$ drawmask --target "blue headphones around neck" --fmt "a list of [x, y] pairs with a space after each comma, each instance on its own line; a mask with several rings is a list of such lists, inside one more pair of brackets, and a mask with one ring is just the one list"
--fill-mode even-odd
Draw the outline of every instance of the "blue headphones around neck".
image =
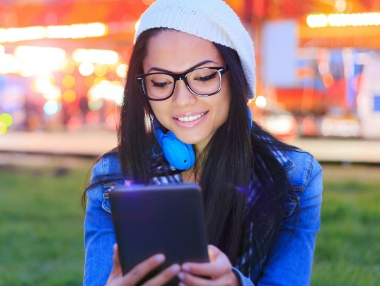
[[[165, 134], [162, 130], [158, 121], [154, 117], [153, 122], [154, 133], [158, 143], [162, 150], [165, 157], [170, 164], [177, 169], [182, 170], [188, 170], [194, 165], [195, 161], [195, 154], [193, 146], [191, 144], [187, 144], [181, 141], [176, 137], [174, 133], [170, 131]], [[153, 149], [153, 154], [156, 155]]]
[[[187, 170], [191, 168], [194, 164], [196, 159], [194, 148], [191, 144], [187, 144], [179, 140], [171, 130], [165, 134], [162, 130], [158, 121], [153, 117], [153, 131], [158, 143], [161, 148], [166, 159], [171, 165], [177, 169], [182, 170]], [[248, 115], [250, 122], [250, 131], [252, 128], [252, 115], [250, 110], [248, 106]], [[154, 151], [155, 145], [152, 151], [153, 155], [158, 156]]]

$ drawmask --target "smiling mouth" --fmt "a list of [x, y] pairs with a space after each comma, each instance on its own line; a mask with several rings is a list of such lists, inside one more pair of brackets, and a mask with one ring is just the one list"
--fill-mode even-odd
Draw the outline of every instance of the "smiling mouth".
[[192, 116], [178, 117], [177, 119], [182, 122], [191, 122], [196, 120], [200, 118], [208, 112], [204, 112], [198, 115], [194, 116]]

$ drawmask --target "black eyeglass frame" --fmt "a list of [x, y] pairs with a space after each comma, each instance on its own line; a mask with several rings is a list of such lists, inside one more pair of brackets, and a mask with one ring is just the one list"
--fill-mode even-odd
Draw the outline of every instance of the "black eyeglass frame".
[[[167, 99], [171, 97], [174, 93], [176, 88], [176, 84], [178, 80], [183, 80], [188, 90], [193, 94], [200, 97], [208, 97], [212, 95], [216, 94], [221, 91], [222, 85], [222, 75], [228, 71], [229, 70], [228, 65], [223, 66], [225, 67], [208, 67], [196, 68], [185, 72], [181, 74], [159, 72], [144, 74], [137, 75], [136, 77], [138, 81], [141, 81], [142, 88], [145, 96], [150, 100], [155, 101], [162, 101]], [[192, 90], [189, 84], [186, 79], [188, 74], [194, 71], [198, 70], [202, 70], [203, 69], [208, 69], [217, 70], [219, 77], [220, 81], [218, 90], [210, 94], [199, 94]], [[170, 95], [166, 97], [161, 99], [153, 98], [149, 97], [145, 87], [145, 83], [144, 80], [146, 76], [152, 75], [154, 74], [164, 74], [170, 76], [174, 79], [174, 84], [173, 89]]]

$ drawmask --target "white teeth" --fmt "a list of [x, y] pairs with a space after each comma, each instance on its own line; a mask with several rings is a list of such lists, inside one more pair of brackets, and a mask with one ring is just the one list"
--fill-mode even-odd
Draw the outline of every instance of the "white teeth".
[[200, 114], [196, 116], [190, 116], [182, 117], [178, 117], [178, 120], [184, 122], [190, 122], [200, 118], [201, 117], [206, 113], [201, 113], [203, 114]]

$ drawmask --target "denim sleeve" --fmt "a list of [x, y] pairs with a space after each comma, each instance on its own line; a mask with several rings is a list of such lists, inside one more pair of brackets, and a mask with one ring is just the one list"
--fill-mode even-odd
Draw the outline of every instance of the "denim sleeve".
[[[111, 214], [105, 210], [102, 206], [104, 189], [104, 185], [99, 185], [92, 188], [87, 191], [87, 201], [86, 214], [84, 224], [85, 259], [84, 276], [83, 285], [87, 286], [94, 285], [105, 285], [112, 268], [113, 245], [115, 240]], [[99, 179], [104, 173], [104, 159], [102, 159], [93, 167], [91, 181], [92, 182]]]
[[257, 283], [258, 286], [271, 285], [291, 285], [295, 286], [300, 285], [310, 285], [311, 274], [316, 237], [320, 224], [320, 211], [322, 200], [322, 168], [311, 156], [305, 160], [310, 162], [310, 164], [302, 164], [303, 170], [296, 168], [293, 172], [303, 173], [301, 180], [299, 175], [290, 178], [292, 183], [297, 182], [294, 186], [297, 192], [301, 193], [299, 206], [290, 216], [284, 219], [277, 239], [270, 253], [266, 264], [263, 270], [263, 275]]

